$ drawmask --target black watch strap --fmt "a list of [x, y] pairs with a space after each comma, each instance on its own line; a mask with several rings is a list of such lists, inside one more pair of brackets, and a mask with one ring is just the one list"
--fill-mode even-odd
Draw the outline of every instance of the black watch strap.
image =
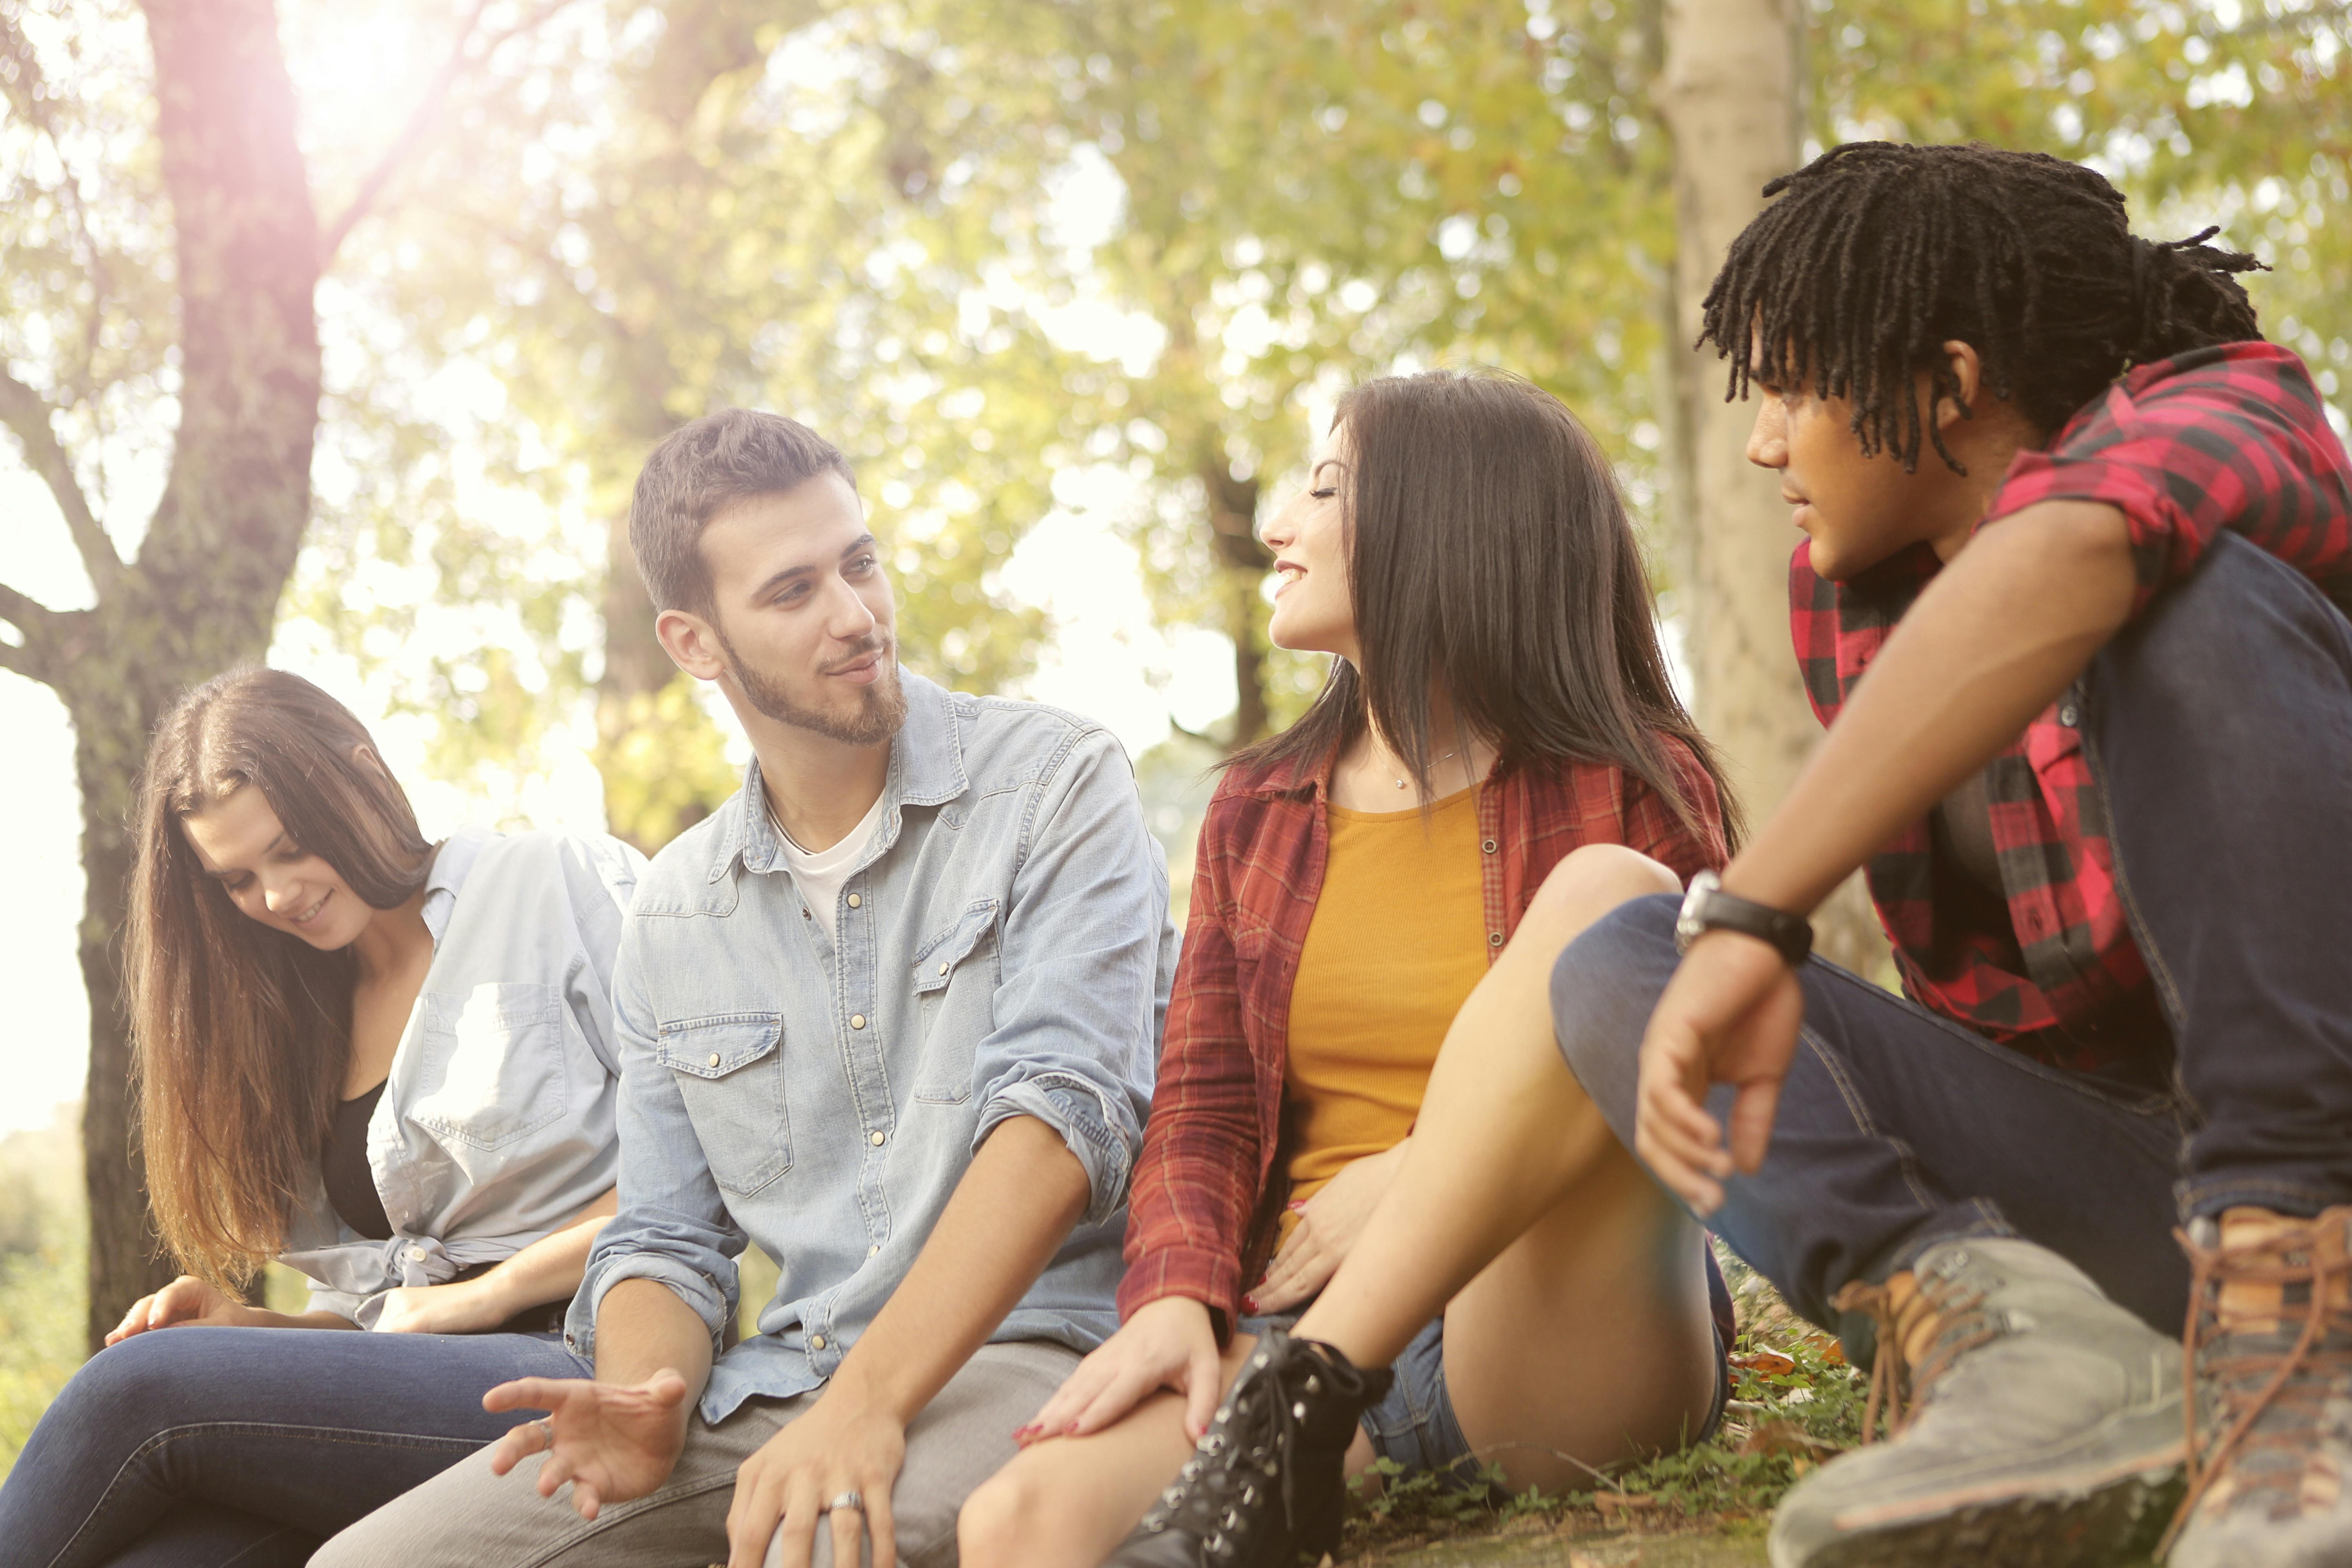
[[1685, 952], [1697, 937], [1711, 930], [1731, 930], [1758, 938], [1774, 946], [1791, 968], [1801, 966], [1811, 954], [1813, 934], [1810, 922], [1799, 916], [1723, 891], [1717, 874], [1710, 870], [1699, 872], [1690, 882], [1675, 925], [1676, 950]]

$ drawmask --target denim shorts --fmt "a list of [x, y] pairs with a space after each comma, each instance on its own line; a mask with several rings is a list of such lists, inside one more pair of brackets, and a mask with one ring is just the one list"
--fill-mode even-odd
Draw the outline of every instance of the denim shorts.
[[[1392, 1364], [1393, 1381], [1389, 1393], [1361, 1415], [1360, 1423], [1377, 1457], [1395, 1462], [1407, 1476], [1426, 1471], [1439, 1476], [1447, 1485], [1465, 1490], [1482, 1489], [1476, 1475], [1480, 1468], [1450, 1401], [1444, 1356], [1444, 1319], [1442, 1315], [1424, 1325]], [[1729, 1394], [1728, 1351], [1718, 1335], [1716, 1391], [1704, 1428], [1692, 1441], [1706, 1441], [1720, 1426]], [[1269, 1326], [1291, 1331], [1304, 1310], [1240, 1318], [1235, 1331], [1261, 1336]]]

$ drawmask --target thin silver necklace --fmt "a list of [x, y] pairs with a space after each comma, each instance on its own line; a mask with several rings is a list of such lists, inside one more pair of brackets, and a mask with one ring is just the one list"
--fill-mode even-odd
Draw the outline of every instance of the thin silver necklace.
[[[1393, 770], [1383, 770], [1391, 772], [1396, 788], [1401, 791], [1408, 788], [1408, 781], [1404, 778], [1394, 775]], [[1458, 750], [1449, 752], [1435, 759], [1435, 763], [1439, 763], [1454, 758], [1459, 754]]]

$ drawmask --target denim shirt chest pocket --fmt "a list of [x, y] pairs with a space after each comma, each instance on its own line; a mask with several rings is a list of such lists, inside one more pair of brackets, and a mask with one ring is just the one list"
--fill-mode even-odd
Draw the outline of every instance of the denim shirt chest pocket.
[[461, 992], [427, 992], [421, 997], [414, 1046], [421, 1054], [406, 1115], [445, 1144], [486, 1151], [499, 1150], [563, 1117], [568, 1102], [562, 994], [557, 986], [524, 983], [484, 983]]
[[791, 1168], [792, 1157], [781, 1046], [783, 1019], [774, 1012], [743, 1012], [660, 1023], [656, 1048], [656, 1061], [672, 1073], [717, 1184], [730, 1194], [744, 1197], [761, 1191]]
[[972, 901], [949, 927], [923, 942], [910, 967], [919, 1006], [921, 1049], [913, 1098], [920, 1101], [960, 1103], [971, 1096], [976, 1045], [993, 1026], [993, 1000], [998, 969], [992, 935], [999, 904], [993, 898]]

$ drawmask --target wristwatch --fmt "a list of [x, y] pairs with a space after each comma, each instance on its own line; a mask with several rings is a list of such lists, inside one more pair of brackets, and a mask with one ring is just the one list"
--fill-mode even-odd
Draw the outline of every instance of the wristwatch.
[[1773, 946], [1791, 968], [1801, 966], [1811, 953], [1813, 933], [1808, 920], [1724, 891], [1717, 872], [1703, 869], [1691, 880], [1675, 923], [1676, 951], [1685, 952], [1700, 935], [1716, 929], [1733, 930], [1759, 939]]

